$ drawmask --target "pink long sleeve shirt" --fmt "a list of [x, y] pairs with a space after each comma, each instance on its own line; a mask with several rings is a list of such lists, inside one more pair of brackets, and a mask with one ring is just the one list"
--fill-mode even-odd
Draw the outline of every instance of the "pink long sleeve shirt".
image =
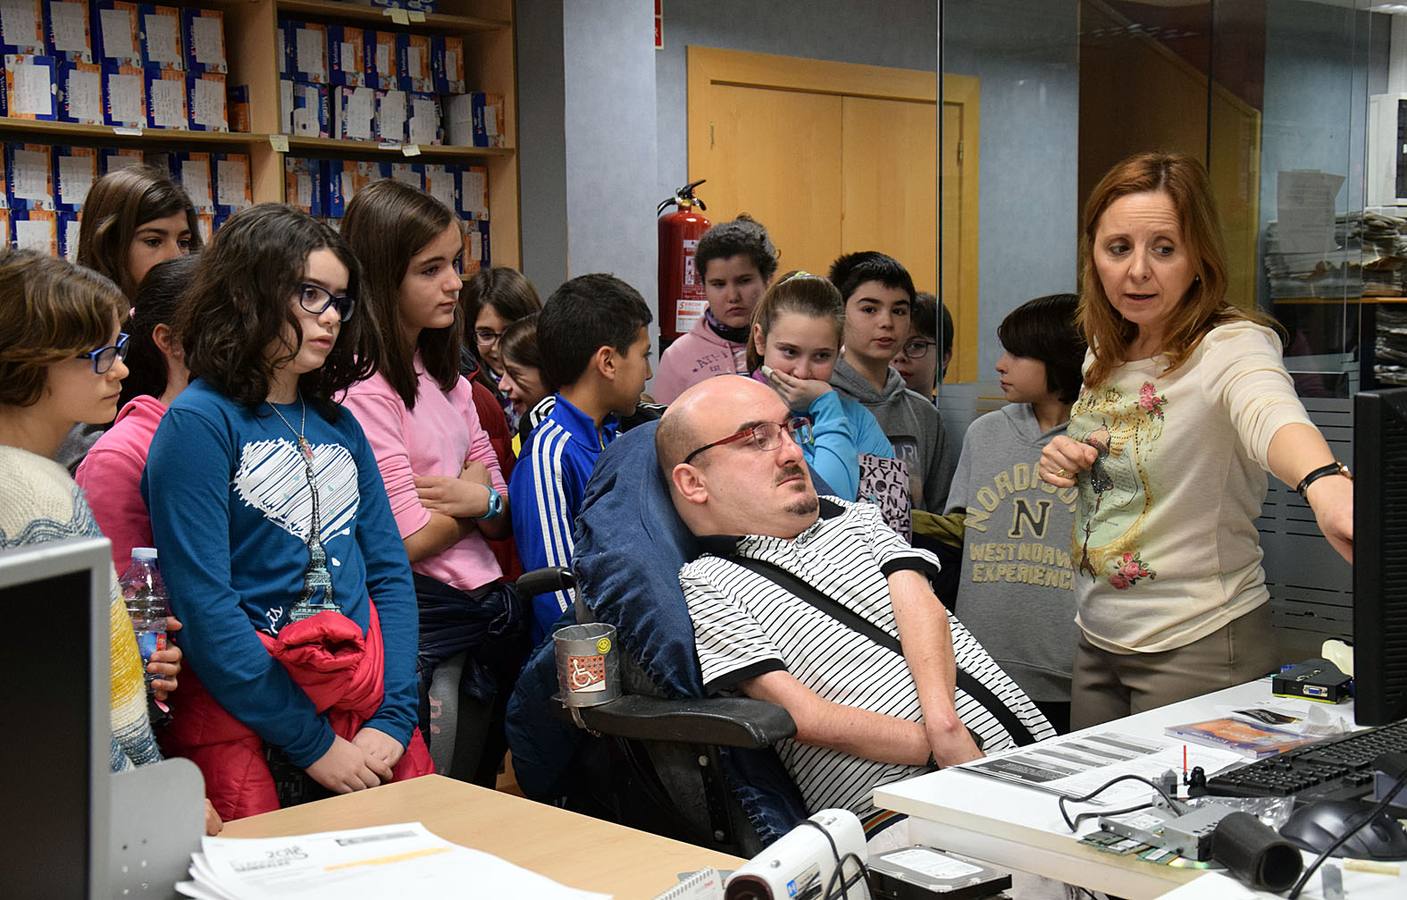
[[[396, 522], [403, 540], [427, 525], [432, 515], [419, 498], [414, 482], [416, 476], [458, 477], [467, 461], [478, 461], [488, 468], [494, 488], [506, 498], [508, 491], [488, 434], [479, 421], [468, 382], [461, 376], [452, 390], [445, 393], [424, 370], [417, 355], [418, 391], [415, 407], [410, 411], [380, 373], [350, 387], [343, 403], [357, 417], [374, 452]], [[467, 593], [502, 578], [502, 571], [484, 537], [476, 530], [442, 552], [412, 564], [413, 570]]]
[[98, 439], [76, 471], [75, 480], [83, 488], [100, 530], [109, 539], [115, 568], [120, 576], [129, 567], [133, 547], [154, 547], [149, 511], [139, 489], [153, 437], [168, 407], [151, 395], [141, 395], [132, 399], [121, 409], [113, 426]]

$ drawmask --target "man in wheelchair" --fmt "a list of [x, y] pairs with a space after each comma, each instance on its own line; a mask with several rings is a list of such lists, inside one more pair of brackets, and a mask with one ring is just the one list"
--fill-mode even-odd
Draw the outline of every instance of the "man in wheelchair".
[[935, 556], [912, 547], [885, 524], [876, 506], [817, 496], [797, 442], [807, 438], [807, 422], [793, 418], [773, 390], [749, 378], [713, 377], [687, 390], [666, 412], [654, 437], [657, 457], [676, 512], [706, 552], [679, 571], [706, 693], [737, 693], [783, 706], [795, 721], [796, 735], [775, 747], [809, 810], [845, 806], [865, 820], [871, 836], [888, 821], [870, 803], [875, 786], [972, 759], [1013, 743], [1054, 734], [1032, 702], [937, 599], [928, 581], [939, 571]]

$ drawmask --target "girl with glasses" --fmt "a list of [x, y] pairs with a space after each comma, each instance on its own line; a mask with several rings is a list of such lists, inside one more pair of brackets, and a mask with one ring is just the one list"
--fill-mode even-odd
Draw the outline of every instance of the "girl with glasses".
[[509, 690], [527, 651], [526, 625], [521, 606], [486, 540], [511, 536], [506, 484], [495, 451], [474, 407], [469, 383], [458, 371], [463, 323], [458, 314], [462, 282], [454, 265], [463, 248], [461, 223], [448, 208], [427, 194], [391, 180], [381, 180], [360, 191], [348, 206], [341, 231], [363, 265], [362, 295], [370, 314], [383, 324], [385, 350], [375, 375], [350, 387], [345, 401], [362, 425], [372, 446], [412, 571], [419, 612], [419, 722], [422, 733], [431, 734], [430, 684], [439, 665], [467, 653], [459, 686], [440, 695], [437, 735], [431, 741], [439, 770], [492, 788], [506, 748], [502, 724]]
[[133, 335], [126, 341], [128, 375], [122, 383], [121, 403], [116, 422], [99, 438], [79, 465], [74, 479], [83, 487], [100, 527], [111, 542], [114, 565], [122, 572], [129, 565], [132, 547], [154, 547], [150, 519], [139, 486], [153, 436], [169, 405], [188, 383], [189, 373], [171, 327], [185, 290], [193, 275], [198, 257], [184, 256], [160, 262], [150, 270], [138, 291], [136, 310], [128, 326]]
[[943, 374], [951, 357], [952, 323], [946, 309], [942, 310], [944, 321], [943, 337], [946, 342], [946, 351], [939, 348], [937, 323], [939, 311], [937, 300], [933, 294], [919, 292], [915, 294], [910, 317], [911, 322], [910, 335], [900, 346], [890, 365], [904, 380], [906, 388], [926, 398], [934, 399], [936, 386]]
[[753, 313], [751, 340], [747, 349], [748, 366], [754, 378], [772, 387], [792, 411], [811, 420], [813, 441], [801, 444], [804, 458], [839, 497], [855, 501], [860, 489], [862, 456], [893, 460], [894, 451], [873, 415], [858, 402], [834, 390], [828, 383], [840, 351], [845, 314], [838, 290], [826, 280], [800, 271], [787, 274], [763, 295]]
[[500, 385], [504, 371], [500, 347], [503, 334], [510, 324], [541, 310], [543, 304], [531, 282], [518, 271], [507, 267], [494, 267], [481, 270], [467, 281], [461, 297], [467, 333], [465, 353], [468, 358], [472, 347], [472, 358], [466, 359], [461, 371], [468, 377], [474, 377], [495, 393], [507, 419], [510, 431], [517, 428], [518, 416]]
[[[0, 550], [52, 540], [102, 536], [81, 490], [54, 459], [61, 442], [75, 424], [100, 425], [112, 420], [126, 368], [122, 360], [125, 338], [118, 326], [128, 301], [108, 278], [66, 262], [29, 251], [10, 251], [0, 254]], [[110, 766], [115, 772], [161, 760], [149, 721], [141, 660], [114, 572], [110, 606], [112, 729]], [[160, 676], [153, 684], [160, 697], [175, 689], [181, 652], [173, 649], [154, 658], [148, 669]]]
[[325, 795], [359, 790], [431, 771], [416, 725], [415, 651], [418, 627], [410, 572], [372, 449], [355, 418], [340, 408], [333, 398], [377, 367], [382, 355], [375, 322], [356, 302], [361, 268], [342, 237], [288, 205], [262, 204], [234, 214], [203, 253], [175, 326], [192, 382], [171, 404], [154, 437], [142, 484], [173, 608], [188, 625], [178, 637], [200, 682], [180, 694], [165, 742], [200, 765], [214, 804], [224, 818], [242, 817]]

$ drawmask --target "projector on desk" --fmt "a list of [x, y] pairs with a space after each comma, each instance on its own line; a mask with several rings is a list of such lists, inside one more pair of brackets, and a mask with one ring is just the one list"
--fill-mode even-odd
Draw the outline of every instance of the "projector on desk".
[[1327, 703], [1339, 703], [1350, 698], [1351, 678], [1343, 673], [1337, 666], [1325, 659], [1315, 658], [1287, 667], [1274, 677], [1272, 683], [1272, 693], [1279, 696], [1310, 700]]

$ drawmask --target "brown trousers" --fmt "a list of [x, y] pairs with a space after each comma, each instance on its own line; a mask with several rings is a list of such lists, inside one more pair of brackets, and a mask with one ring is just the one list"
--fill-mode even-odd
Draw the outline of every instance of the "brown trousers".
[[1101, 724], [1178, 701], [1244, 683], [1278, 669], [1276, 641], [1272, 631], [1270, 606], [1267, 602], [1216, 631], [1188, 645], [1156, 653], [1117, 654], [1095, 647], [1081, 634], [1078, 640], [1073, 671], [1071, 714], [1071, 730]]

